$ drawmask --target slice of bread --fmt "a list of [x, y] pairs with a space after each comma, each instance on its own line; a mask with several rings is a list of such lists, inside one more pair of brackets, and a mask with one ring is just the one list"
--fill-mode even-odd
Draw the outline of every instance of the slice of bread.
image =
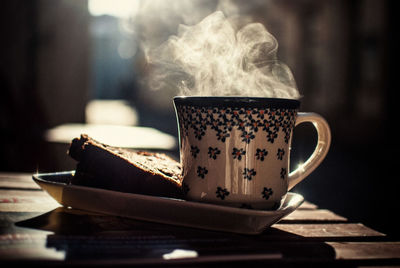
[[82, 134], [80, 138], [74, 138], [67, 153], [78, 162], [75, 174], [72, 179], [70, 184], [100, 188], [116, 191], [178, 198], [182, 198], [182, 188], [181, 167], [178, 162], [164, 154], [138, 151], [114, 147], [101, 143], [89, 137], [88, 135]]

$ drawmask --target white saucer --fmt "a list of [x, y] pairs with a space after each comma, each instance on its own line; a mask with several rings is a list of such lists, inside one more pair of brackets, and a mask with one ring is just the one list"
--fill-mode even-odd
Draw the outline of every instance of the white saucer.
[[236, 208], [169, 198], [119, 192], [81, 186], [69, 185], [67, 183], [73, 175], [74, 171], [42, 174], [37, 174], [33, 175], [33, 179], [42, 189], [46, 191], [58, 202], [63, 206], [111, 215], [131, 218], [141, 220], [210, 230], [221, 231], [245, 234], [258, 234], [292, 212], [301, 205], [304, 200], [303, 196], [295, 193], [288, 193], [282, 206], [277, 210], [270, 211]]

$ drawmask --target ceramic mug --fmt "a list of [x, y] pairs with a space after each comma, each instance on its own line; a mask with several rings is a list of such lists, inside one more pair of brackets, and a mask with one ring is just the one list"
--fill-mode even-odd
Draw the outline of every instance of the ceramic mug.
[[[265, 209], [277, 209], [282, 203], [288, 191], [310, 174], [321, 162], [327, 154], [330, 145], [331, 135], [328, 123], [320, 116], [314, 113], [299, 113], [300, 100], [265, 98], [252, 97], [175, 97], [174, 102], [178, 123], [180, 151], [180, 157], [182, 166], [183, 186], [187, 199], [191, 200], [244, 208]], [[304, 122], [311, 122], [318, 132], [318, 140], [315, 150], [308, 160], [299, 166], [296, 170], [289, 172], [290, 149], [293, 127]]]

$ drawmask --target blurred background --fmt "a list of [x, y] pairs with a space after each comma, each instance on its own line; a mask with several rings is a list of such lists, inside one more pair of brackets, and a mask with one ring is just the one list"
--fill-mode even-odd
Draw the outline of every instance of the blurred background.
[[[150, 0], [143, 1], [61, 0], [7, 0], [2, 2], [0, 13], [2, 40], [0, 44], [0, 135], [2, 143], [0, 153], [0, 171], [37, 172], [51, 172], [75, 169], [75, 163], [66, 154], [70, 139], [82, 132], [92, 133], [106, 143], [125, 144], [129, 147], [166, 152], [179, 160], [176, 121], [171, 99], [179, 91], [157, 91], [147, 85], [146, 80], [149, 71], [142, 45], [157, 46], [177, 31], [179, 23], [193, 25], [218, 8], [226, 14], [246, 16], [249, 20], [263, 23], [279, 42], [279, 58], [291, 68], [302, 96], [301, 111], [314, 111], [325, 117], [330, 124], [333, 138], [330, 152], [322, 165], [294, 190], [304, 195], [307, 200], [347, 217], [354, 222], [361, 222], [380, 231], [397, 236], [395, 215], [398, 211], [396, 194], [399, 179], [395, 174], [395, 154], [399, 146], [393, 126], [399, 121], [394, 118], [394, 82], [395, 56], [393, 3], [389, 1], [371, 0], [325, 0], [217, 1], [213, 0], [195, 1], [172, 1]], [[296, 128], [293, 141], [292, 166], [307, 159], [316, 141], [316, 134], [310, 125]]]

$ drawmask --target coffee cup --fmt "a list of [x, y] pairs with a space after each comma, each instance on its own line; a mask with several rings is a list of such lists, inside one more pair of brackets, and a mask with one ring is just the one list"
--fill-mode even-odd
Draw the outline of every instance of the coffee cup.
[[[178, 123], [179, 135], [180, 157], [182, 166], [183, 188], [188, 200], [252, 209], [278, 209], [283, 202], [288, 191], [305, 178], [320, 164], [325, 157], [329, 149], [331, 138], [330, 128], [325, 119], [316, 113], [305, 113], [299, 112], [300, 101], [291, 99], [252, 97], [206, 97], [177, 97], [173, 98]], [[311, 156], [293, 171], [289, 172], [290, 150], [293, 130], [295, 126], [305, 122], [311, 122], [318, 132], [318, 142]]]

